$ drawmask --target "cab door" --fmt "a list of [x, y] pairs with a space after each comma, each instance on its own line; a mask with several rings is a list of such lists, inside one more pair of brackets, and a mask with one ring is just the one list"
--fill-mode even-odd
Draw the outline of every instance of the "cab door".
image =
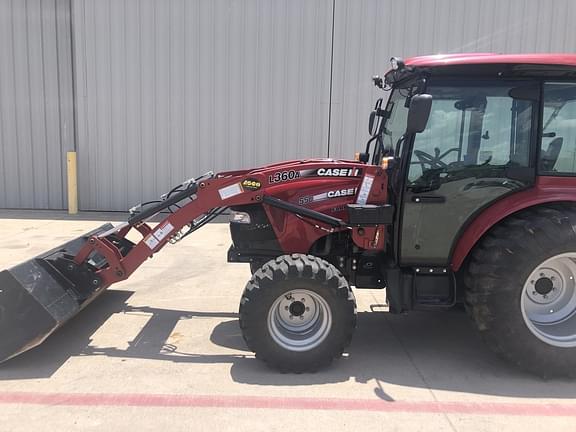
[[429, 85], [427, 92], [433, 95], [432, 111], [425, 131], [416, 135], [409, 151], [410, 160], [405, 179], [399, 241], [400, 264], [407, 266], [448, 266], [453, 245], [466, 224], [475, 214], [501, 197], [531, 186], [534, 182], [535, 170], [533, 166], [531, 150], [536, 142], [536, 126], [538, 85], [524, 81], [462, 83], [456, 86], [453, 81], [448, 84], [437, 83]]

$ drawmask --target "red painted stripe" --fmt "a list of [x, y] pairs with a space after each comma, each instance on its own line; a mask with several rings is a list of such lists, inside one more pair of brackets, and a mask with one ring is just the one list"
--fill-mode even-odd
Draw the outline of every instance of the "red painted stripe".
[[72, 406], [125, 406], [148, 407], [185, 407], [220, 408], [324, 410], [429, 413], [446, 413], [480, 415], [550, 416], [565, 416], [576, 417], [576, 404], [572, 403], [545, 404], [523, 403], [451, 402], [435, 402], [421, 401], [407, 402], [399, 401], [391, 402], [379, 400], [357, 399], [273, 397], [245, 396], [138, 394], [43, 393], [23, 392], [12, 392], [10, 393], [0, 393], [0, 404], [26, 404]]

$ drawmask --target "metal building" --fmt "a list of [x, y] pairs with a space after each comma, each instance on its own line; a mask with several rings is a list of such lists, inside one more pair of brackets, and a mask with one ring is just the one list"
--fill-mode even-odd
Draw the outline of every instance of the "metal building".
[[385, 73], [390, 55], [410, 56], [421, 54], [471, 51], [510, 52], [574, 52], [576, 42], [570, 27], [576, 19], [576, 4], [571, 0], [360, 0], [0, 0], [0, 208], [64, 208], [66, 204], [66, 150], [77, 150], [79, 162], [79, 201], [82, 210], [123, 210], [142, 200], [154, 199], [172, 185], [206, 171], [248, 167], [283, 159], [325, 156], [349, 157], [365, 143], [368, 111], [378, 94], [369, 82], [373, 73]]

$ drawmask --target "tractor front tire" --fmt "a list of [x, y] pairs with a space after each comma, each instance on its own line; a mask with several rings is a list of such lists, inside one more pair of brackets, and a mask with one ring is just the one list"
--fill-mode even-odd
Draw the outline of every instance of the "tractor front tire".
[[263, 361], [269, 366], [280, 371], [293, 373], [314, 372], [326, 366], [341, 355], [349, 344], [356, 325], [356, 303], [352, 292], [346, 280], [337, 268], [324, 260], [310, 255], [295, 254], [281, 256], [266, 263], [256, 271], [244, 290], [239, 309], [241, 330], [247, 346], [255, 353], [257, 358]]
[[264, 260], [256, 260], [249, 263], [251, 274], [257, 273], [255, 272], [267, 262]]
[[543, 377], [576, 377], [576, 210], [559, 206], [552, 208], [537, 208], [528, 210], [508, 218], [490, 230], [474, 249], [464, 274], [464, 282], [466, 286], [466, 306], [483, 338], [494, 351], [525, 370]]

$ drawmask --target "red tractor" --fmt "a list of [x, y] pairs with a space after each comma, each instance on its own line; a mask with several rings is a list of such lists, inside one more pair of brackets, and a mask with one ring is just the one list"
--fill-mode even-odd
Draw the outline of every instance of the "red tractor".
[[[524, 369], [545, 376], [575, 376], [576, 361], [576, 55], [510, 55], [474, 54], [419, 57], [405, 61], [392, 57], [392, 69], [382, 78], [374, 77], [375, 86], [390, 93], [385, 103], [379, 98], [369, 120], [370, 141], [355, 160], [314, 159], [285, 162], [255, 169], [204, 175], [177, 186], [158, 201], [134, 207], [128, 221], [115, 227], [109, 224], [31, 260], [0, 273], [0, 359], [7, 359], [36, 345], [113, 283], [127, 279], [142, 263], [169, 243], [176, 243], [227, 209], [233, 212], [230, 226], [233, 243], [227, 261], [250, 263], [253, 274], [240, 301], [240, 326], [247, 344], [259, 358], [280, 371], [307, 372], [322, 368], [341, 355], [351, 340], [356, 323], [356, 308], [352, 288], [385, 288], [390, 313], [402, 313], [417, 309], [445, 309], [463, 303], [489, 347]], [[152, 226], [146, 220], [162, 211], [170, 211], [158, 225]], [[137, 230], [143, 238], [136, 244], [125, 238], [130, 230]]]

